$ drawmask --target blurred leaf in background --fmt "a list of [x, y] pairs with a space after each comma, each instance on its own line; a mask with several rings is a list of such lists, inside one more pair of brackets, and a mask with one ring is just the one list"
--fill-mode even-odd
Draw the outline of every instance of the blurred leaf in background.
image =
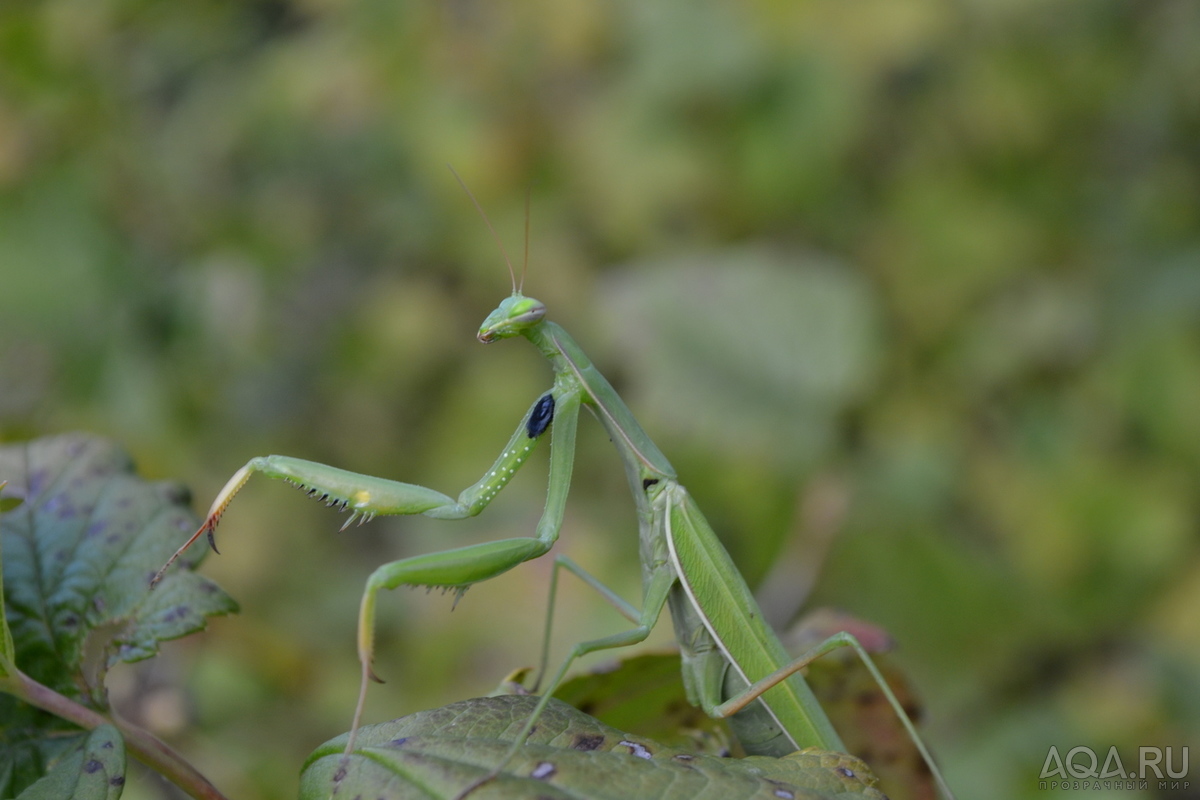
[[[0, 436], [7, 440], [82, 428], [124, 441], [150, 476], [180, 476], [206, 499], [249, 457], [276, 451], [455, 492], [478, 477], [549, 376], [535, 353], [517, 343], [481, 349], [472, 334], [509, 285], [494, 243], [443, 165], [451, 162], [479, 197], [511, 253], [520, 253], [526, 189], [531, 190], [533, 235], [527, 288], [567, 327], [630, 402], [754, 582], [784, 553], [824, 566], [812, 597], [882, 625], [901, 643], [897, 657], [927, 706], [930, 736], [954, 786], [974, 798], [1033, 798], [1048, 749], [1195, 745], [1200, 737], [1200, 561], [1197, 544], [1200, 362], [1200, 7], [1188, 0], [1070, 4], [895, 2], [538, 2], [406, 4], [375, 0], [270, 0], [160, 4], [134, 0], [33, 0], [0, 5]], [[383, 561], [471, 541], [528, 534], [542, 505], [544, 461], [533, 460], [486, 515], [461, 525], [385, 520], [336, 536], [339, 518], [266, 481], [242, 492], [222, 528], [224, 556], [205, 565], [245, 609], [195, 642], [173, 644], [148, 676], [116, 668], [108, 678], [114, 698], [186, 677], [193, 702], [162, 729], [189, 728], [197, 766], [233, 797], [295, 797], [298, 758], [348, 724], [357, 678], [352, 621], [366, 575]], [[449, 598], [398, 591], [383, 599], [374, 721], [479, 694], [538, 648], [547, 566], [534, 564], [470, 591], [451, 616]], [[636, 597], [635, 522], [617, 460], [595, 426], [584, 426], [562, 550]], [[583, 590], [565, 593], [556, 651], [622, 624]], [[840, 500], [819, 551], [788, 548], [816, 486]], [[154, 796], [132, 776], [126, 797]]]

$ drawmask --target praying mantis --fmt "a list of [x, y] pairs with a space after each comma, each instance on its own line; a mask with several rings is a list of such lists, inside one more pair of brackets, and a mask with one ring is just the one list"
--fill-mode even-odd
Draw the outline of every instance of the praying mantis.
[[[352, 753], [373, 672], [376, 603], [380, 591], [406, 585], [436, 587], [458, 592], [546, 554], [560, 536], [572, 473], [579, 411], [586, 406], [605, 428], [622, 461], [638, 517], [643, 592], [641, 609], [631, 605], [566, 555], [555, 557], [544, 641], [549, 642], [558, 577], [563, 569], [577, 575], [634, 625], [628, 630], [576, 644], [546, 683], [542, 696], [502, 762], [491, 774], [463, 788], [460, 799], [493, 778], [522, 745], [574, 661], [589, 652], [638, 644], [647, 638], [665, 607], [669, 606], [682, 658], [682, 672], [688, 699], [712, 717], [725, 718], [748, 753], [778, 756], [808, 747], [844, 751], [843, 742], [799, 673], [809, 662], [839, 647], [850, 647], [860, 656], [906, 728], [946, 798], [954, 797], [908, 717], [866, 651], [850, 633], [837, 633], [797, 659], [791, 658], [767, 623], [744, 579], [666, 457], [645, 432], [616, 391], [567, 332], [546, 317], [545, 304], [524, 294], [506, 254], [513, 292], [483, 322], [476, 336], [484, 344], [520, 336], [530, 341], [553, 368], [553, 386], [531, 405], [491, 468], [455, 498], [429, 488], [353, 472], [280, 454], [253, 458], [231, 477], [214, 501], [202, 525], [153, 578], [154, 584], [187, 548], [204, 534], [215, 551], [214, 531], [232, 499], [254, 473], [292, 483], [316, 499], [350, 513], [342, 529], [380, 515], [422, 515], [441, 520], [463, 519], [481, 513], [518, 471], [545, 433], [550, 432], [549, 487], [544, 510], [533, 536], [491, 541], [404, 559], [378, 567], [368, 579], [359, 611], [357, 648], [361, 669], [360, 690], [345, 754]], [[467, 191], [504, 254], [504, 249], [476, 199]], [[545, 672], [545, 643], [540, 674]]]

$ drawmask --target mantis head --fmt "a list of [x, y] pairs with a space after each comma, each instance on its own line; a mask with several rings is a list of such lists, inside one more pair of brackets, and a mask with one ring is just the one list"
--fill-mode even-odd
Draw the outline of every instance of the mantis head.
[[517, 336], [539, 324], [545, 315], [545, 305], [540, 301], [515, 292], [512, 296], [505, 299], [484, 321], [477, 335], [478, 340], [483, 343], [490, 343], [499, 339]]
[[[478, 201], [462, 179], [451, 167], [451, 172], [466, 192], [484, 220], [504, 258], [512, 282], [513, 294], [504, 300], [484, 321], [477, 335], [478, 340], [484, 344], [523, 334], [537, 326], [545, 316], [544, 303], [521, 294], [525, 273], [523, 266], [520, 286], [517, 281], [514, 270], [501, 241]], [[529, 195], [526, 199], [525, 256], [525, 266], [528, 262], [529, 218]]]
[[[451, 171], [462, 186], [483, 218], [504, 258], [512, 282], [513, 294], [504, 300], [484, 321], [477, 335], [478, 340], [484, 344], [526, 333], [538, 325], [545, 317], [545, 306], [541, 301], [521, 295], [525, 272], [523, 267], [521, 282], [519, 286], [512, 265], [503, 245], [479, 203], [460, 176], [451, 167]], [[529, 198], [527, 194], [526, 201], [526, 266], [528, 261], [529, 215]]]

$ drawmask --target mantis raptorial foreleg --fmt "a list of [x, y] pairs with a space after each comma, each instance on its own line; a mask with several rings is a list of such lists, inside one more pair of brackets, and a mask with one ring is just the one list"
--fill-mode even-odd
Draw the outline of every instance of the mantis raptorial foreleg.
[[377, 679], [372, 670], [376, 595], [381, 590], [406, 585], [439, 587], [463, 591], [473, 583], [486, 580], [547, 552], [560, 534], [572, 469], [580, 398], [578, 390], [558, 387], [535, 401], [490, 469], [455, 499], [426, 487], [369, 476], [287, 456], [256, 457], [238, 470], [218, 495], [201, 527], [168, 561], [151, 581], [155, 585], [174, 561], [201, 535], [207, 535], [214, 550], [213, 532], [232, 499], [254, 473], [288, 481], [315, 498], [350, 512], [343, 530], [357, 518], [361, 523], [378, 515], [422, 514], [437, 519], [463, 519], [480, 513], [526, 461], [540, 437], [554, 423], [551, 436], [550, 483], [546, 506], [534, 536], [495, 541], [406, 559], [381, 566], [370, 576], [360, 607], [358, 649], [362, 670], [362, 681], [347, 752], [351, 751], [365, 702], [367, 683]]
[[[538, 399], [525, 415], [497, 460], [479, 481], [462, 491], [457, 500], [427, 487], [361, 474], [298, 458], [275, 455], [253, 458], [233, 475], [216, 497], [201, 527], [170, 558], [152, 579], [152, 585], [157, 584], [170, 566], [202, 535], [207, 535], [211, 547], [216, 551], [214, 532], [230, 502], [254, 473], [289, 482], [320, 501], [350, 513], [341, 530], [358, 520], [360, 524], [378, 515], [400, 515], [421, 514], [439, 519], [463, 519], [480, 513], [526, 461], [540, 437], [550, 425], [560, 401], [553, 390]], [[550, 537], [551, 544], [561, 522], [565, 495], [557, 504], [557, 525], [547, 503], [547, 513], [538, 529], [539, 538]], [[573, 450], [574, 423], [570, 423], [572, 441], [565, 448]], [[578, 397], [572, 404], [577, 416]], [[559, 413], [570, 413], [569, 409], [560, 409]]]
[[[366, 691], [370, 680], [378, 680], [371, 668], [374, 650], [375, 606], [378, 591], [404, 585], [445, 587], [464, 590], [473, 583], [494, 577], [523, 562], [544, 555], [558, 538], [565, 511], [565, 502], [572, 471], [580, 399], [579, 392], [567, 391], [556, 401], [557, 413], [551, 436], [550, 483], [546, 504], [535, 538], [518, 538], [482, 543], [452, 550], [413, 557], [381, 566], [369, 577], [360, 608], [358, 636], [358, 652], [363, 671], [359, 697], [346, 752], [351, 753], [365, 704]], [[493, 468], [476, 487], [503, 478], [499, 487], [482, 490], [481, 501], [486, 506], [521, 464], [505, 465], [505, 457], [518, 446], [526, 453], [533, 445], [518, 442], [520, 429]], [[536, 414], [536, 404], [526, 419]], [[497, 472], [506, 469], [507, 478]]]

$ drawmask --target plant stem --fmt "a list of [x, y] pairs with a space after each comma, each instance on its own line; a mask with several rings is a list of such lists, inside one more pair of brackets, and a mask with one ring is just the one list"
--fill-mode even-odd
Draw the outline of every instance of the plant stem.
[[121, 732], [129, 750], [137, 759], [165, 776], [195, 800], [228, 800], [205, 777], [172, 748], [144, 729], [118, 717], [110, 719], [33, 680], [19, 670], [14, 669], [11, 675], [0, 680], [0, 688], [35, 706], [89, 730], [104, 724], [114, 724]]

